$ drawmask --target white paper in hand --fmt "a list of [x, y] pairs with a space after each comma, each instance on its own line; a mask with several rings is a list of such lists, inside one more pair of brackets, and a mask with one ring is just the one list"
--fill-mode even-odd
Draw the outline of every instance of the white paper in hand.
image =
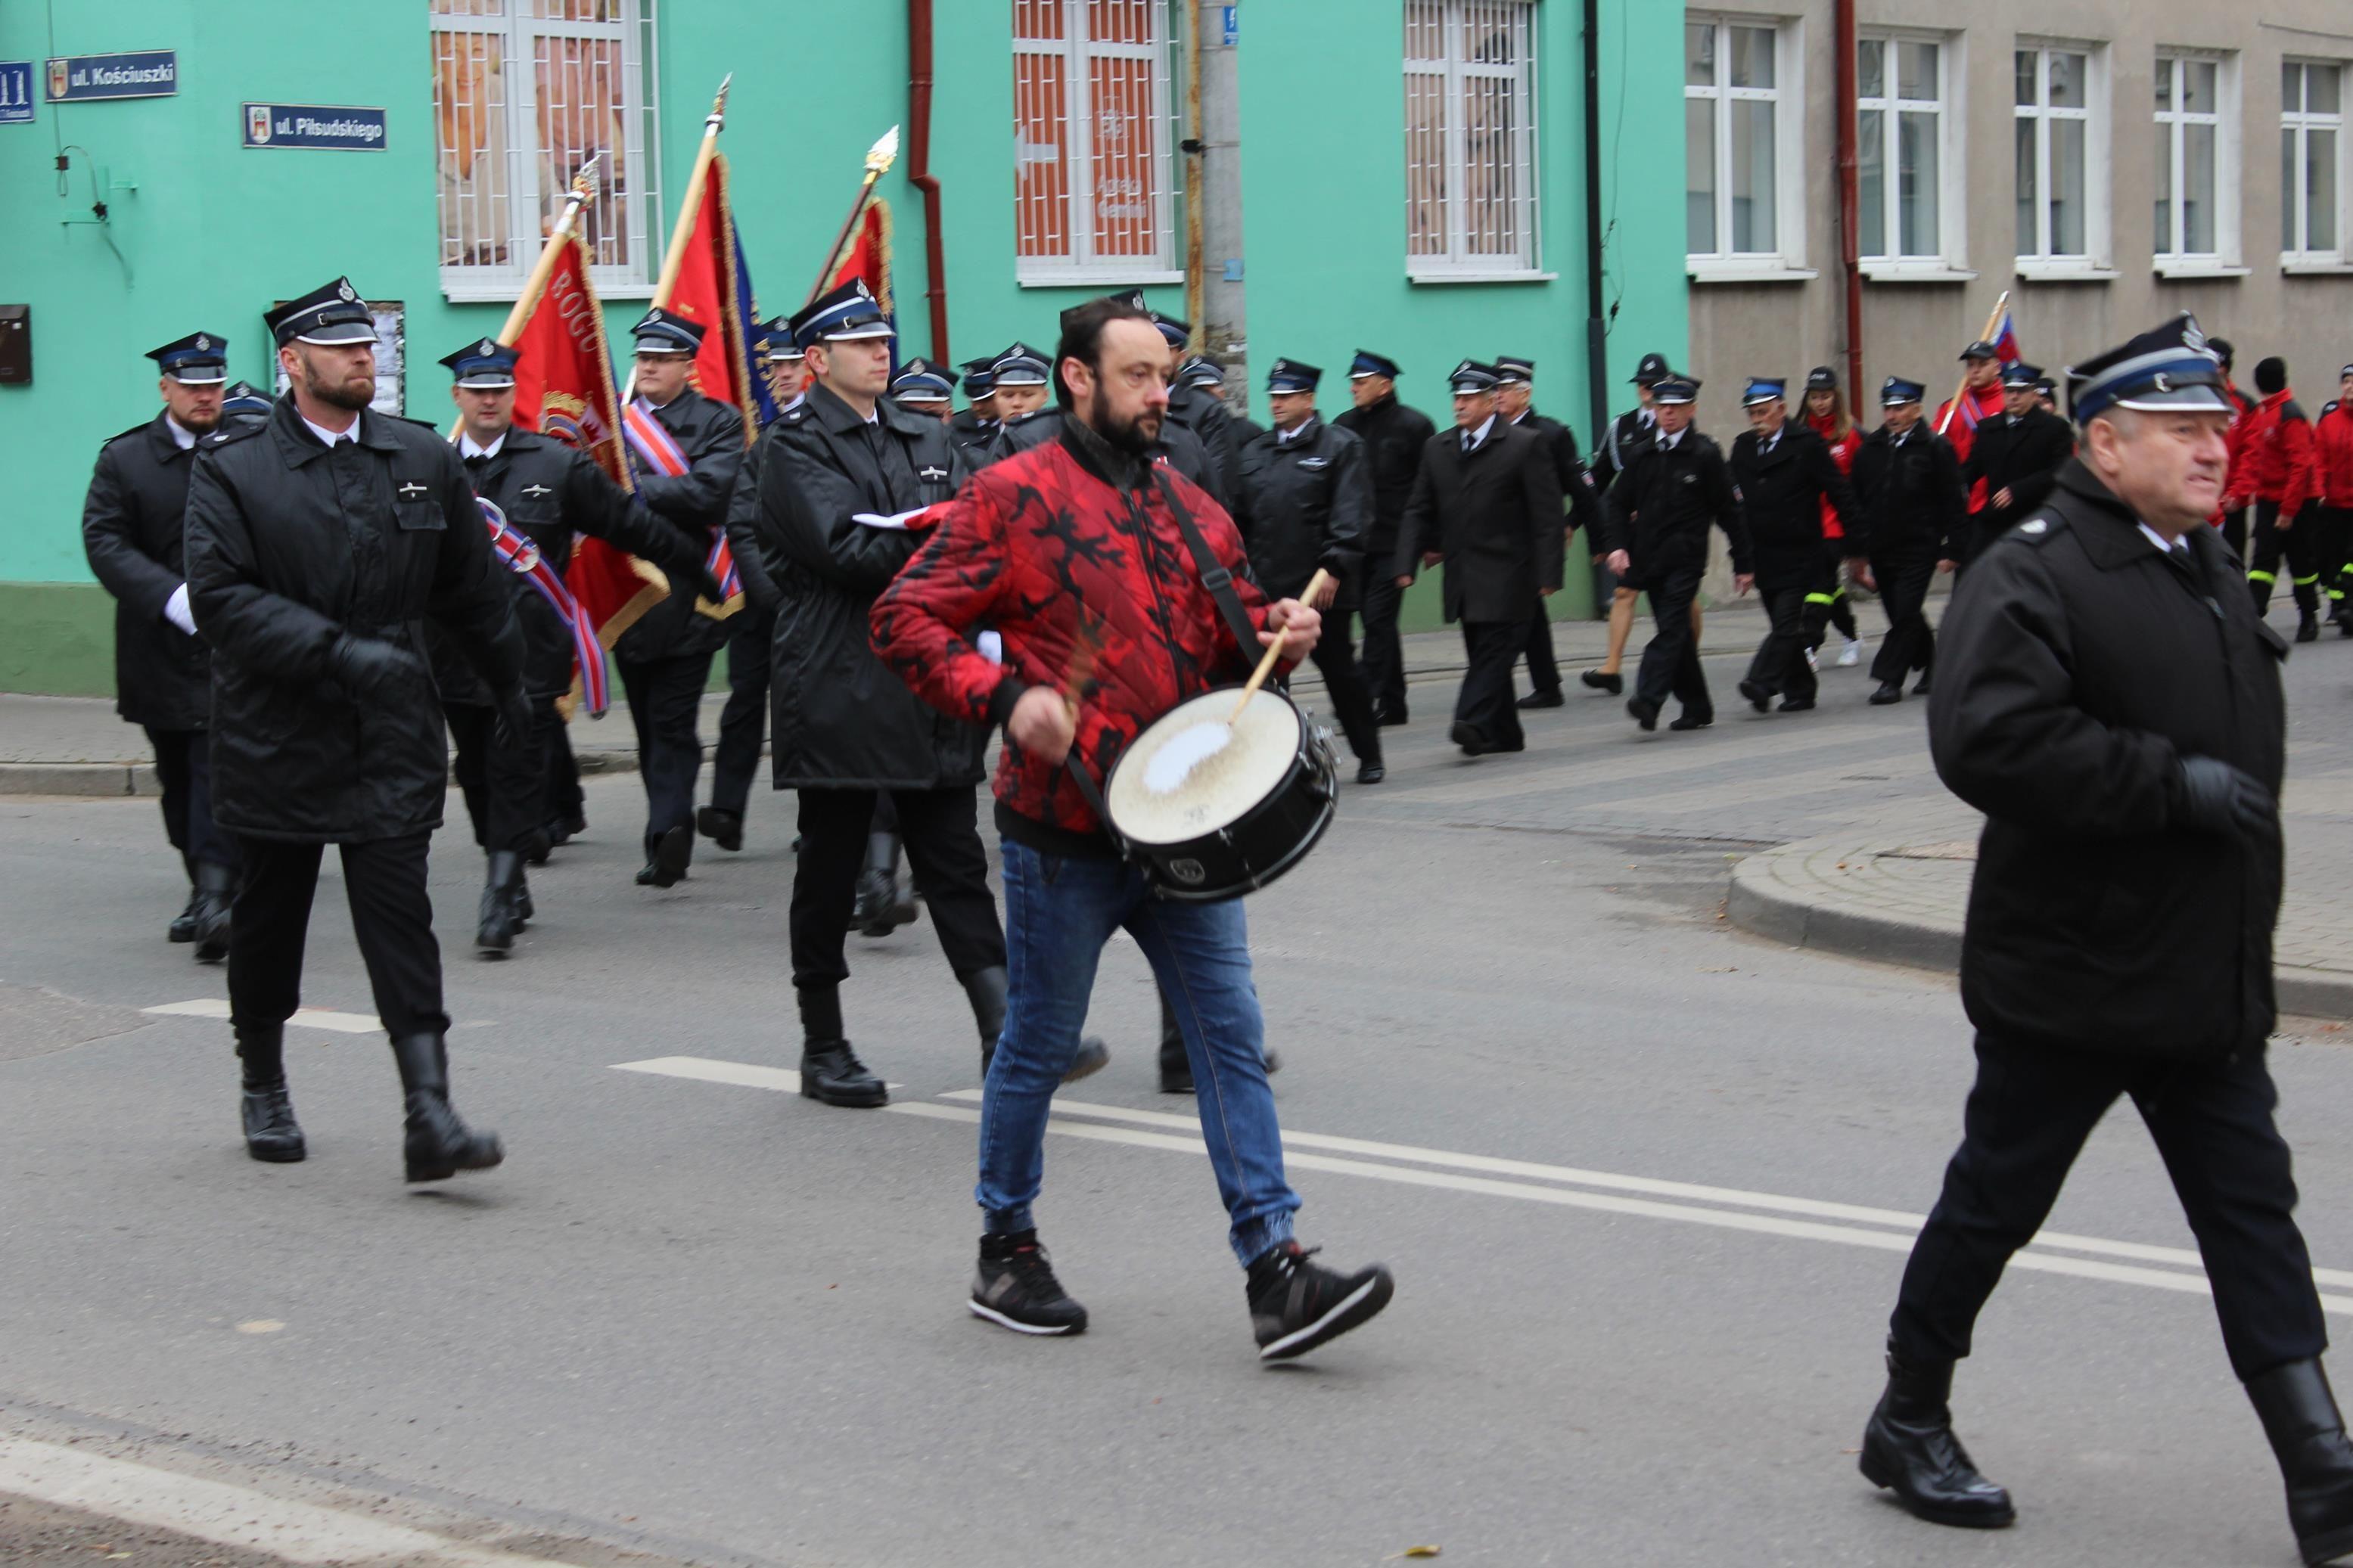
[[196, 629], [190, 606], [188, 585], [184, 583], [175, 588], [164, 607], [163, 614], [166, 620], [185, 634], [194, 636]]
[[899, 513], [887, 515], [871, 513], [854, 513], [852, 521], [860, 524], [875, 528], [903, 531], [909, 527], [910, 521], [923, 514], [929, 508], [920, 507]]

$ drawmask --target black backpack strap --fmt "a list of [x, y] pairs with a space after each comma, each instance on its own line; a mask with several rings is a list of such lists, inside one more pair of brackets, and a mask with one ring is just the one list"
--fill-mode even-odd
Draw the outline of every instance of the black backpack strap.
[[1153, 469], [1154, 481], [1166, 502], [1194, 559], [1199, 579], [1216, 601], [1244, 659], [1254, 658], [1258, 649], [1258, 631], [1233, 586], [1233, 575], [1219, 563], [1208, 542], [1156, 464]]

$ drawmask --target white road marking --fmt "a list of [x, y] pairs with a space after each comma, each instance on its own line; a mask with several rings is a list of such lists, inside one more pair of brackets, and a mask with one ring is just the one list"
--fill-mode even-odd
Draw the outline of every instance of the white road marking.
[[[384, 1032], [384, 1025], [378, 1016], [312, 1007], [302, 1007], [286, 1021], [290, 1026], [322, 1029], [346, 1034], [367, 1034]], [[228, 1002], [220, 998], [202, 998], [147, 1007], [142, 1010], [146, 1015], [227, 1020], [231, 1015]]]
[[[671, 1056], [615, 1065], [616, 1069], [758, 1089], [791, 1094], [799, 1093], [801, 1077], [797, 1071], [697, 1057]], [[887, 1083], [886, 1088], [895, 1089], [905, 1087], [901, 1083]]]
[[526, 1568], [553, 1560], [501, 1552], [351, 1512], [292, 1501], [251, 1489], [30, 1439], [0, 1436], [0, 1490], [122, 1521], [191, 1536], [217, 1545], [264, 1552], [295, 1563], [413, 1565], [417, 1568]]

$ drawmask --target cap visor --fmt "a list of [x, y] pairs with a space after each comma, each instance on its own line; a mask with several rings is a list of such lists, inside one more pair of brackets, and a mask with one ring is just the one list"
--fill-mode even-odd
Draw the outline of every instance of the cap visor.
[[890, 337], [893, 331], [887, 322], [876, 321], [850, 325], [828, 331], [821, 334], [821, 341], [859, 341]]
[[2195, 384], [2162, 392], [2152, 389], [2139, 391], [2116, 400], [2111, 406], [2147, 412], [2177, 412], [2181, 411], [2236, 413], [2235, 408], [2221, 389], [2203, 384]]
[[227, 379], [223, 368], [191, 367], [186, 369], [166, 372], [166, 375], [184, 385], [194, 386], [224, 384]]
[[353, 322], [332, 325], [296, 334], [293, 341], [324, 346], [339, 346], [360, 342], [374, 342], [377, 337], [373, 323]]
[[517, 384], [512, 374], [493, 375], [470, 375], [459, 377], [454, 384], [458, 388], [485, 390], [510, 389]]

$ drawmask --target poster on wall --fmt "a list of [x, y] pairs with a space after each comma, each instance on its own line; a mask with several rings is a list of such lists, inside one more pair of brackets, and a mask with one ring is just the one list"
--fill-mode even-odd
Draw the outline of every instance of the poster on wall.
[[[402, 414], [402, 379], [405, 352], [405, 304], [401, 301], [368, 300], [376, 331], [376, 391], [370, 405], [375, 412], [396, 416]], [[274, 383], [275, 395], [282, 397], [289, 389], [289, 379], [281, 364], [277, 367]], [[270, 308], [273, 311], [289, 302], [281, 300]], [[262, 340], [269, 341], [266, 329]]]

